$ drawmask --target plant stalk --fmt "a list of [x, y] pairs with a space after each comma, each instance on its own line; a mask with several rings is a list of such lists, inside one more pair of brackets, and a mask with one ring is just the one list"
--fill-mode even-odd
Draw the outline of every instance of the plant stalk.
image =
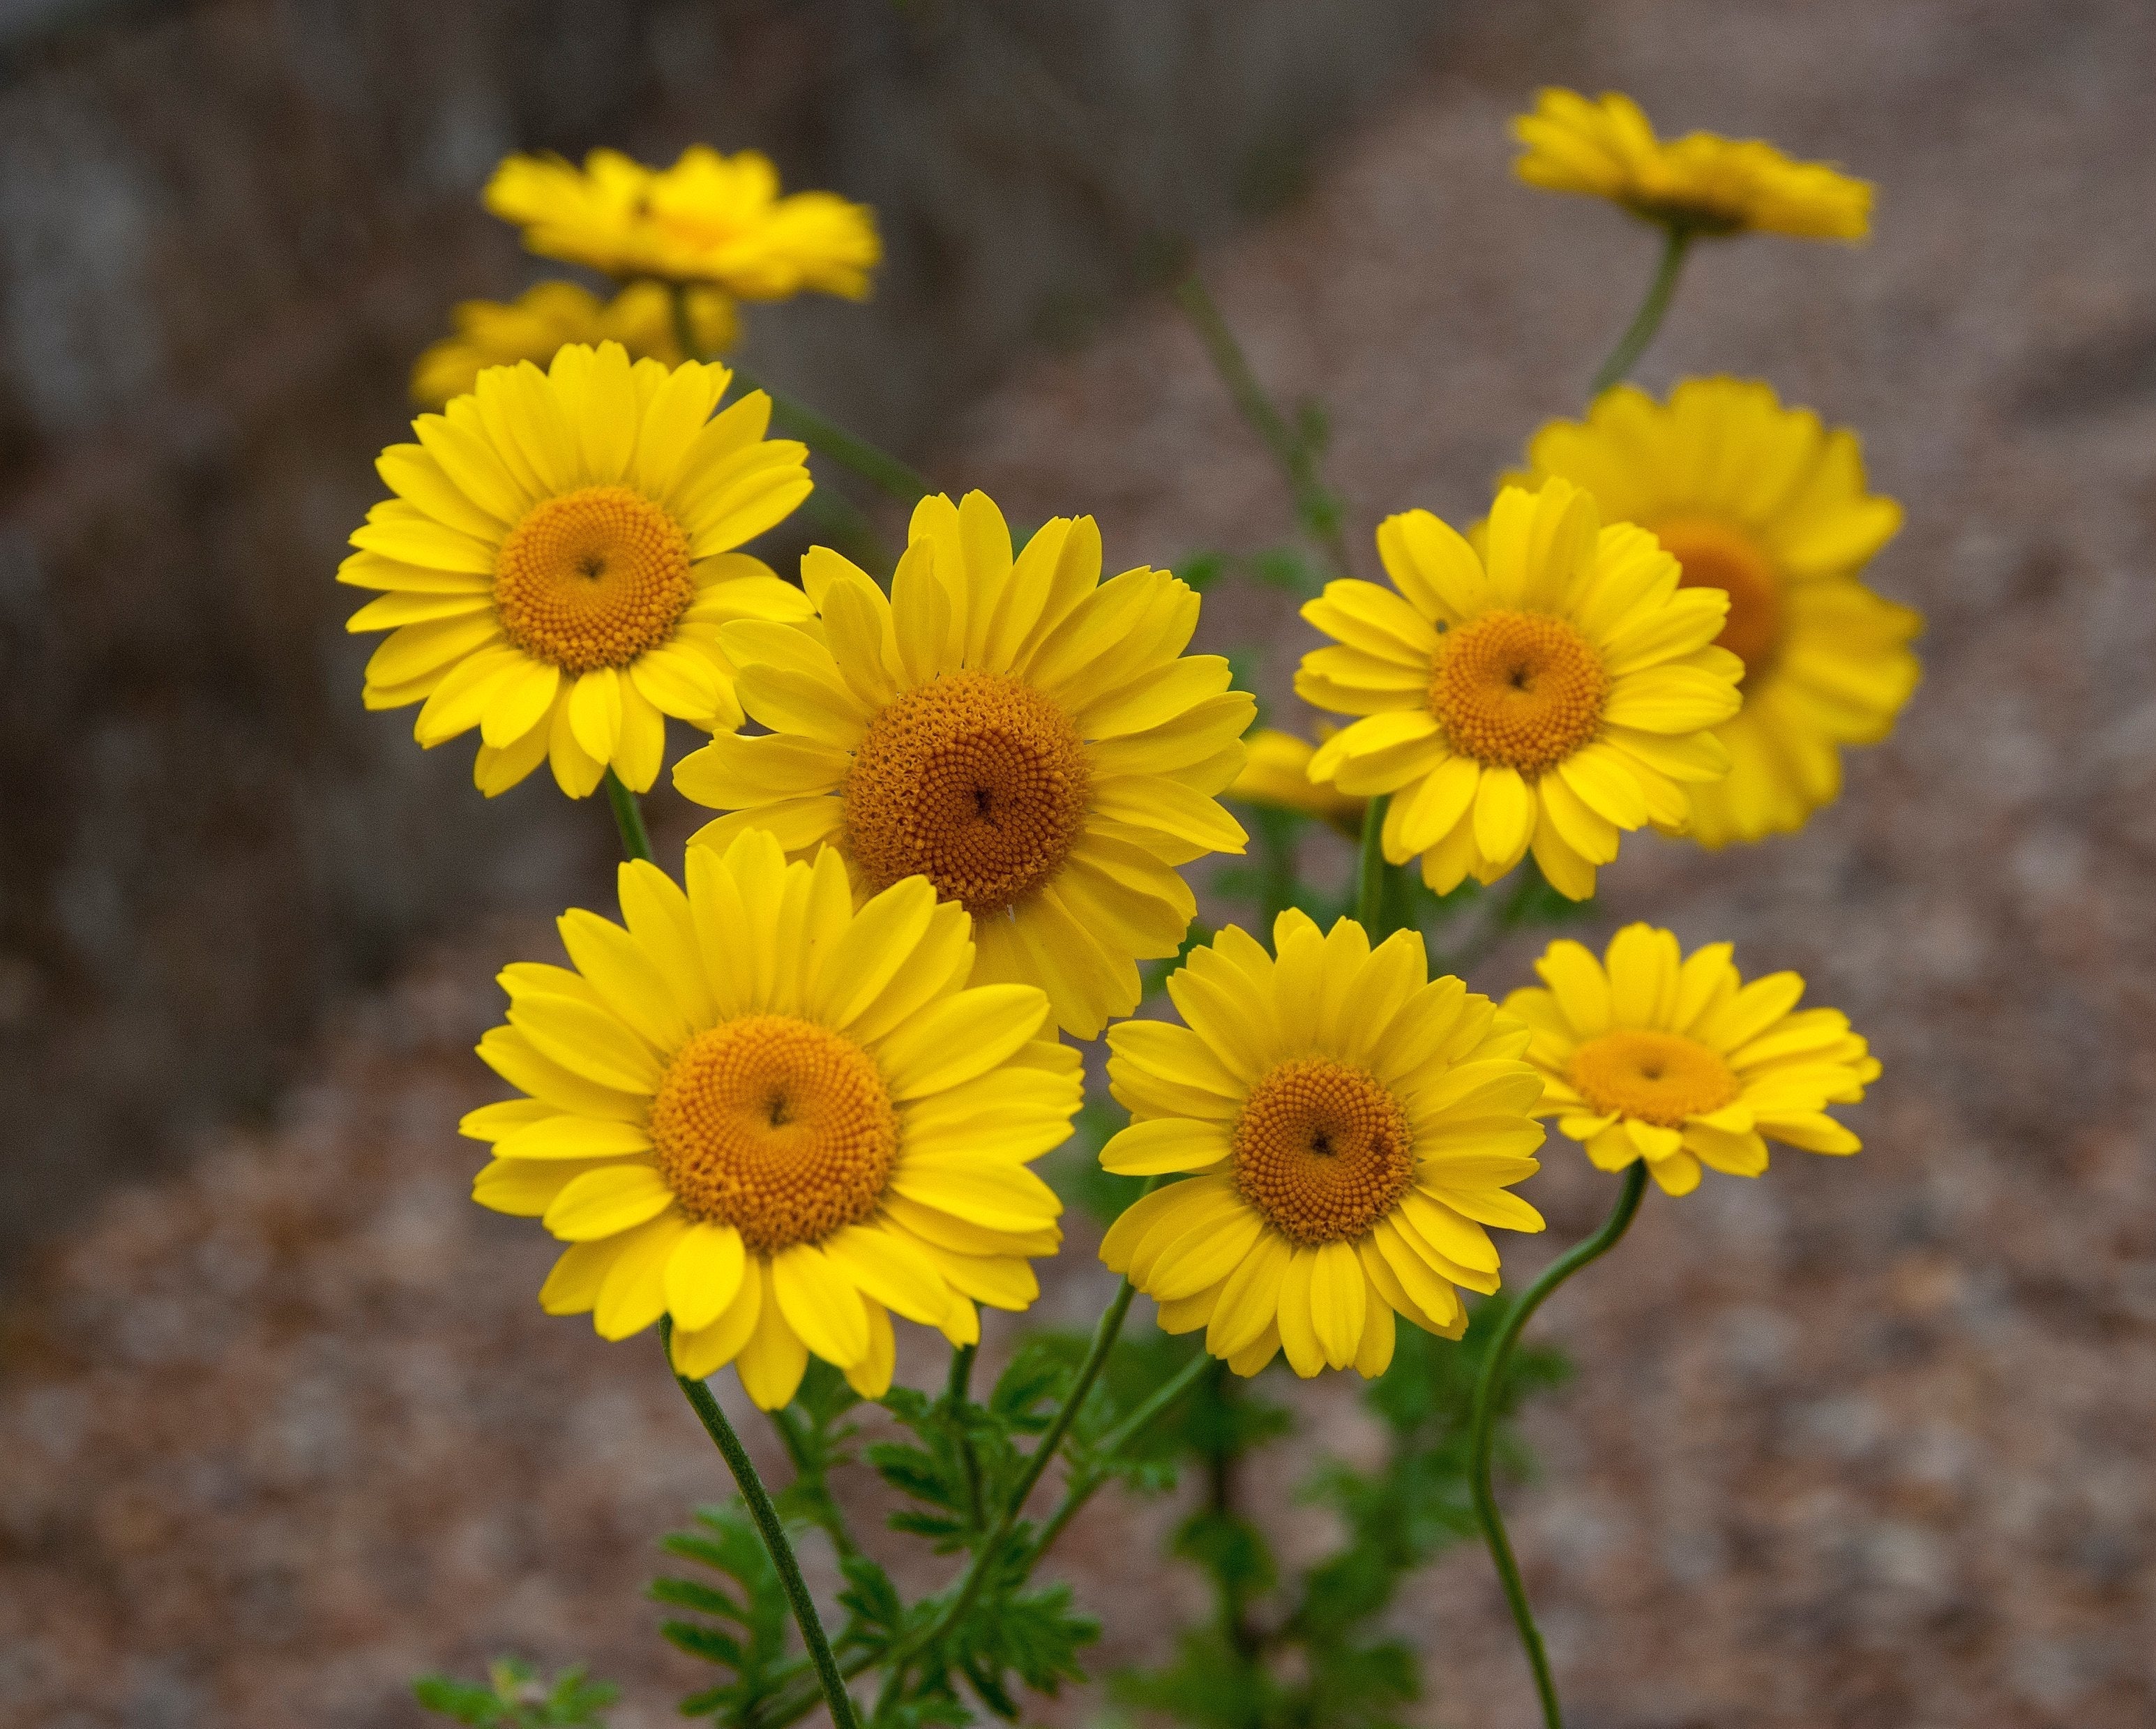
[[[727, 1464], [774, 1564], [817, 1674], [835, 1729], [859, 1729], [858, 1716], [783, 1524], [743, 1444], [706, 1383], [675, 1373], [673, 1377]], [[673, 1330], [670, 1315], [661, 1319], [659, 1336], [671, 1372], [670, 1342]]]
[[1590, 403], [1628, 376], [1655, 336], [1667, 310], [1695, 235], [1694, 230], [1679, 223], [1665, 225], [1663, 244], [1656, 273], [1634, 317], [1595, 374], [1588, 392]]
[[1495, 1413], [1504, 1376], [1521, 1331], [1544, 1301], [1575, 1273], [1607, 1253], [1624, 1236], [1640, 1204], [1648, 1173], [1644, 1160], [1637, 1160], [1626, 1169], [1618, 1198], [1600, 1229], [1558, 1258], [1537, 1279], [1507, 1316], [1486, 1357], [1475, 1390], [1471, 1422], [1471, 1477], [1475, 1509], [1534, 1679], [1547, 1729], [1563, 1729], [1562, 1711], [1544, 1646], [1495, 1496], [1492, 1476]]
[[628, 859], [651, 862], [654, 855], [638, 796], [629, 789], [610, 767], [604, 771], [603, 782], [619, 832], [624, 854]]
[[1384, 926], [1386, 862], [1381, 840], [1390, 798], [1386, 794], [1371, 798], [1366, 808], [1358, 854], [1356, 917], [1374, 945], [1391, 933]]

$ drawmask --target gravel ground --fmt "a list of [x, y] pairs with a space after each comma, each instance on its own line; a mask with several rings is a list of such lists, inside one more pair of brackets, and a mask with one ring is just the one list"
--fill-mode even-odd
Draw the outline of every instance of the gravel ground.
[[[1911, 512], [1876, 580], [1928, 614], [1928, 682], [1892, 744], [1856, 759], [1845, 799], [1796, 839], [1721, 856], [1650, 843], [1605, 874], [1601, 919], [1668, 921], [1690, 942], [1731, 936], [1748, 967], [1797, 967], [1869, 1033], [1885, 1064], [1854, 1162], [1785, 1154], [1758, 1183], [1715, 1178], [1682, 1203], [1653, 1197], [1625, 1247], [1545, 1313], [1584, 1373], [1529, 1419], [1542, 1476], [1511, 1494], [1517, 1535], [1576, 1724], [1640, 1729], [2148, 1724], [2156, 1711], [2156, 1213], [2148, 1025], [2156, 919], [2139, 888], [2156, 844], [2156, 167], [2143, 116], [2156, 18], [2145, 7], [1815, 0], [1803, 8], [1631, 0], [1493, 25], [1419, 76], [1286, 213], [1205, 264], [1267, 378], [1328, 403], [1359, 549], [1378, 515], [1416, 503], [1466, 517], [1534, 423], [1567, 411], [1650, 268], [1650, 239], [1598, 207], [1532, 195], [1507, 179], [1503, 121], [1542, 80], [1631, 89], [1666, 124], [1763, 133], [1879, 179], [1879, 239], [1863, 252], [1758, 240], [1703, 255], [1643, 377], [1751, 372], [1866, 433], [1876, 480]], [[426, 960], [393, 990], [351, 1011], [266, 1126], [227, 1136], [176, 1178], [123, 1195], [54, 1249], [0, 1321], [0, 1721], [31, 1726], [392, 1725], [417, 1721], [398, 1690], [411, 1671], [516, 1647], [548, 1663], [585, 1655], [631, 1690], [619, 1725], [658, 1725], [697, 1675], [649, 1634], [649, 1542], [721, 1479], [645, 1344], [608, 1347], [531, 1304], [547, 1254], [536, 1232], [470, 1208], [454, 1116], [489, 1091], [466, 1047], [494, 1012], [489, 973], [545, 933], [503, 926]], [[1277, 489], [1182, 325], [1158, 305], [1013, 382], [955, 431], [937, 472], [992, 490], [1015, 518], [1092, 510], [1123, 564], [1283, 536]], [[1429, 1723], [1526, 1726], [1532, 1703], [1485, 1562], [1461, 1552], [1414, 1587], [1402, 1621], [1431, 1651]], [[1104, 1663], [1155, 1653], [1193, 1583], [1174, 1569], [1129, 1567], [1172, 1508], [1102, 1506], [1074, 1533], [1062, 1567], [1110, 1622]], [[1507, 1261], [1528, 1271], [1600, 1213], [1608, 1184], [1560, 1146], [1532, 1189], [1553, 1227]], [[1276, 695], [1300, 639], [1273, 596], [1239, 592], [1212, 613], [1218, 637], [1270, 635]], [[1305, 1445], [1363, 1443], [1345, 1387], [1307, 1397]], [[1105, 1287], [1076, 1241], [1043, 1306], [1081, 1321]], [[1475, 982], [1500, 992], [1525, 977], [1523, 950], [1493, 955]]]

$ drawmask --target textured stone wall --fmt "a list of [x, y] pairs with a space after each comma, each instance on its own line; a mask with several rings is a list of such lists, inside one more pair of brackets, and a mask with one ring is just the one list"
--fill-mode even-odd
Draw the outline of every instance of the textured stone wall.
[[760, 310], [747, 354], [767, 375], [900, 446], [932, 449], [942, 418], [1029, 341], [1070, 341], [1143, 275], [1165, 233], [1200, 239], [1291, 189], [1307, 150], [1426, 48], [1443, 8], [1411, 0], [1147, 0], [658, 3], [658, 0], [223, 0], [223, 4], [29, 4], [0, 13], [0, 1090], [13, 1121], [0, 1166], [0, 1250], [30, 1235], [110, 1177], [182, 1146], [192, 1126], [266, 1095], [295, 1041], [342, 985], [382, 972], [414, 936], [484, 908], [552, 903], [603, 880], [603, 815], [565, 804], [542, 776], [491, 805], [469, 788], [470, 742], [421, 754], [404, 716], [366, 716], [357, 698], [365, 648], [341, 630], [352, 598], [329, 581], [345, 537], [376, 495], [370, 457], [403, 429], [405, 369], [459, 296], [510, 294], [540, 273], [475, 203], [478, 185], [506, 150], [613, 143], [664, 160], [691, 140], [770, 150], [792, 183], [827, 185], [879, 207], [891, 254], [875, 303]]

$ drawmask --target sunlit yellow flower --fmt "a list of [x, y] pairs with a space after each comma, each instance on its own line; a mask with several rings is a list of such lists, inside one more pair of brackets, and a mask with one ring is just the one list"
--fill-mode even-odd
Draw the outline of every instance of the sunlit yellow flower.
[[1616, 857], [1620, 834], [1646, 824], [1681, 833], [1689, 815], [1688, 787], [1725, 773], [1727, 755], [1707, 731], [1737, 712], [1741, 661], [1712, 643], [1722, 627], [1727, 598], [1712, 588], [1679, 589], [1679, 567], [1647, 531], [1626, 523], [1604, 526], [1589, 495], [1555, 480], [1537, 492], [1507, 486], [1491, 512], [1483, 553], [1426, 510], [1393, 516], [1378, 530], [1379, 557], [1399, 593], [1363, 581], [1334, 581], [1302, 615], [1338, 644], [1306, 654], [1295, 680], [1297, 693], [1320, 709], [1364, 716], [1318, 748], [1309, 772], [1351, 795], [1394, 794], [1382, 834], [1386, 858], [1398, 864], [1421, 854], [1425, 883], [1445, 894], [1469, 875], [1492, 883], [1532, 851], [1548, 881], [1573, 900], [1593, 894], [1596, 868]]
[[[479, 371], [528, 359], [544, 367], [564, 344], [619, 341], [633, 359], [649, 357], [670, 367], [685, 358], [677, 339], [670, 290], [656, 282], [633, 283], [605, 304], [578, 285], [555, 280], [537, 285], [509, 304], [479, 300], [459, 302], [453, 310], [454, 333], [426, 349], [414, 367], [411, 393], [422, 406], [436, 409], [474, 388]], [[721, 290], [699, 286], [688, 291], [688, 310], [699, 356], [711, 356], [729, 350], [738, 339], [739, 326], [732, 300]]]
[[1683, 584], [1724, 589], [1732, 605], [1718, 642], [1745, 662], [1742, 711], [1717, 730], [1732, 763], [1727, 780], [1693, 788], [1693, 836], [1708, 847], [1795, 829], [1841, 788], [1840, 746], [1882, 740], [1918, 683], [1920, 667], [1907, 645], [1921, 629], [1921, 616], [1873, 594], [1857, 573], [1899, 528], [1902, 511], [1894, 500], [1867, 491], [1861, 450], [1853, 432], [1826, 428], [1813, 412], [1783, 408], [1767, 383], [1715, 377], [1679, 383], [1664, 405], [1629, 385], [1605, 392], [1583, 422], [1551, 422], [1529, 444], [1527, 473], [1507, 478], [1530, 486], [1557, 475], [1589, 490], [1605, 516], [1647, 527], [1681, 563]]
[[818, 632], [755, 623], [731, 625], [723, 636], [746, 710], [768, 734], [718, 738], [677, 765], [675, 785], [695, 802], [731, 811], [696, 838], [719, 845], [747, 829], [768, 829], [795, 854], [834, 842], [868, 891], [917, 874], [973, 913], [981, 981], [1026, 980], [1045, 988], [1061, 1027], [1084, 1039], [1139, 1003], [1138, 960], [1175, 954], [1196, 905], [1176, 869], [1209, 851], [1241, 852], [1247, 836], [1215, 798], [1241, 768], [1253, 699], [1232, 690], [1225, 659], [1183, 654], [1198, 620], [1199, 598], [1170, 573], [1140, 567], [1101, 582], [1100, 534], [1091, 518], [1052, 520], [1015, 557], [1004, 516], [978, 491], [957, 505], [940, 495], [920, 502], [888, 598], [866, 574], [828, 549], [814, 548], [803, 562], [803, 581], [822, 617]]
[[836, 853], [789, 865], [769, 836], [751, 834], [727, 849], [696, 849], [687, 859], [687, 893], [649, 863], [621, 867], [622, 926], [587, 911], [566, 914], [559, 928], [573, 968], [520, 962], [504, 970], [509, 1023], [486, 1034], [480, 1055], [524, 1096], [471, 1112], [462, 1131], [495, 1146], [473, 1195], [493, 1210], [539, 1219], [567, 1249], [540, 1292], [549, 1313], [591, 1313], [603, 1337], [622, 1339], [672, 1315], [675, 1367], [699, 1378], [733, 1361], [752, 1400], [773, 1409], [791, 1399], [813, 1351], [869, 1398], [888, 1388], [895, 1352], [889, 1311], [968, 1344], [979, 1337], [976, 1303], [1020, 1311], [1039, 1293], [1027, 1257], [1055, 1250], [1060, 1202], [1027, 1165], [1066, 1139], [1082, 1093], [1077, 1053], [1056, 1044], [1044, 994], [1028, 985], [967, 986], [973, 957], [967, 916], [916, 878], [896, 884], [860, 906]]
[[1768, 143], [1697, 131], [1664, 144], [1635, 101], [1612, 92], [1594, 102], [1571, 90], [1552, 88], [1539, 91], [1536, 110], [1512, 121], [1513, 135], [1526, 149], [1514, 167], [1521, 180], [1548, 190], [1603, 197], [1651, 221], [1711, 234], [1753, 229], [1813, 239], [1857, 242], [1868, 237], [1873, 187], [1827, 165], [1794, 160]]
[[1484, 1227], [1540, 1231], [1542, 1216], [1507, 1189], [1536, 1172], [1543, 1131], [1531, 1118], [1542, 1082], [1523, 1059], [1527, 1029], [1450, 976], [1429, 982], [1420, 933], [1399, 931], [1373, 950], [1362, 926], [1343, 918], [1325, 934], [1304, 914], [1288, 911], [1274, 925], [1277, 961], [1246, 932], [1229, 927], [1170, 977], [1168, 993], [1184, 1023], [1127, 1020], [1109, 1031], [1111, 1091], [1133, 1118], [1101, 1151], [1103, 1166], [1124, 1175], [1192, 1174], [1136, 1202], [1107, 1232], [1101, 1256], [1160, 1304], [1160, 1325], [1171, 1334], [1206, 1329], [1206, 1348], [1240, 1375], [1255, 1374], [1282, 1348], [1298, 1376], [1352, 1365], [1367, 1378], [1382, 1374], [1394, 1354], [1395, 1313], [1431, 1332], [1457, 1339], [1467, 1319], [1455, 1286], [1487, 1294], [1499, 1288], [1499, 1254]]
[[732, 668], [719, 649], [718, 628], [732, 619], [804, 620], [811, 610], [801, 593], [736, 548], [788, 516], [811, 490], [802, 444], [764, 439], [771, 403], [757, 392], [712, 416], [732, 376], [723, 366], [630, 362], [619, 344], [562, 346], [546, 372], [529, 362], [481, 372], [475, 392], [413, 423], [418, 442], [386, 449], [377, 467], [395, 496], [372, 508], [338, 580], [384, 593], [347, 622], [351, 631], [391, 630], [367, 665], [366, 705], [380, 710], [423, 702], [414, 736], [429, 748], [480, 727], [475, 783], [490, 796], [507, 789], [548, 758], [562, 789], [577, 798], [593, 791], [609, 765], [631, 789], [648, 789], [661, 765], [667, 715], [711, 730], [740, 725]]
[[498, 167], [483, 196], [490, 212], [522, 228], [525, 245], [536, 254], [591, 266], [611, 275], [716, 283], [738, 298], [770, 301], [813, 290], [858, 300], [866, 296], [881, 250], [872, 211], [824, 191], [781, 196], [777, 170], [766, 156], [750, 150], [729, 156], [698, 145], [687, 149], [671, 168], [654, 171], [613, 150], [593, 150], [581, 170], [557, 156], [511, 156]]
[[1527, 1056], [1545, 1074], [1547, 1088], [1537, 1114], [1557, 1116], [1563, 1134], [1582, 1143], [1597, 1167], [1614, 1172], [1643, 1157], [1657, 1183], [1672, 1195], [1688, 1193], [1699, 1183], [1702, 1165], [1733, 1175], [1756, 1176], [1768, 1168], [1767, 1138], [1820, 1153], [1853, 1154], [1861, 1144], [1825, 1107], [1859, 1101], [1881, 1067], [1843, 1014], [1829, 1008], [1797, 1011], [1804, 982], [1787, 971], [1743, 984], [1727, 942], [1706, 946], [1684, 958], [1673, 933], [1636, 923], [1617, 932], [1601, 962], [1576, 941], [1554, 941], [1536, 967], [1548, 988], [1514, 991], [1504, 1006], [1533, 1029]]
[[[1329, 784], [1312, 780], [1308, 770], [1317, 746], [1291, 733], [1269, 727], [1253, 733], [1246, 741], [1248, 754], [1244, 769], [1223, 796], [1229, 800], [1287, 810], [1327, 823], [1351, 838], [1359, 834], [1368, 799], [1343, 794]], [[1318, 730], [1322, 740], [1337, 730], [1322, 723]]]

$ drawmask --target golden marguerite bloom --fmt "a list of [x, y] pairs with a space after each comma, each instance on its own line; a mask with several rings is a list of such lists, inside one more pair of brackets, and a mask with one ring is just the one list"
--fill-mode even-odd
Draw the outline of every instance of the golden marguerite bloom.
[[[1243, 770], [1223, 796], [1229, 800], [1290, 811], [1327, 823], [1351, 839], [1359, 834], [1368, 800], [1339, 793], [1333, 786], [1311, 779], [1308, 767], [1318, 746], [1287, 731], [1269, 728], [1255, 731], [1246, 741], [1248, 756]], [[1317, 730], [1322, 740], [1337, 730], [1322, 723]]]
[[1683, 957], [1674, 933], [1636, 923], [1617, 932], [1601, 962], [1576, 941], [1554, 941], [1536, 967], [1548, 988], [1516, 990], [1504, 1005], [1533, 1029], [1527, 1055], [1547, 1079], [1538, 1115], [1555, 1116], [1563, 1134], [1582, 1143], [1598, 1167], [1619, 1171], [1640, 1157], [1664, 1191], [1683, 1195], [1698, 1186], [1702, 1165], [1733, 1175], [1756, 1176], [1768, 1168], [1767, 1138], [1820, 1153], [1854, 1154], [1861, 1142], [1825, 1107], [1858, 1101], [1881, 1068], [1842, 1013], [1827, 1008], [1797, 1011], [1804, 982], [1789, 971], [1743, 983], [1727, 942], [1706, 946]]
[[[552, 281], [538, 284], [509, 304], [479, 300], [459, 302], [453, 310], [454, 334], [430, 346], [415, 364], [411, 387], [413, 398], [425, 408], [439, 408], [453, 398], [472, 391], [480, 370], [529, 360], [544, 367], [564, 344], [619, 341], [633, 359], [649, 357], [672, 367], [685, 358], [677, 339], [670, 290], [656, 282], [632, 283], [606, 303], [576, 283]], [[701, 286], [688, 290], [688, 313], [699, 357], [724, 352], [738, 341], [739, 323], [732, 300], [721, 290]]]
[[1540, 1231], [1542, 1216], [1507, 1189], [1538, 1170], [1540, 1076], [1522, 1059], [1527, 1031], [1453, 977], [1429, 981], [1421, 935], [1399, 931], [1373, 950], [1362, 926], [1343, 918], [1324, 934], [1304, 913], [1288, 911], [1274, 925], [1277, 961], [1255, 938], [1232, 926], [1191, 954], [1168, 985], [1183, 1022], [1127, 1020], [1109, 1031], [1111, 1091], [1133, 1118], [1101, 1151], [1106, 1168], [1123, 1174], [1191, 1173], [1133, 1203], [1107, 1232], [1101, 1256], [1160, 1304], [1160, 1326], [1173, 1334], [1206, 1329], [1206, 1348], [1240, 1375], [1255, 1375], [1282, 1348], [1298, 1376], [1353, 1366], [1367, 1378], [1382, 1374], [1394, 1354], [1395, 1314], [1440, 1337], [1458, 1338], [1467, 1320], [1455, 1286], [1487, 1294], [1499, 1288], [1499, 1254], [1484, 1227]]
[[1873, 187], [1829, 165], [1797, 161], [1768, 143], [1696, 131], [1665, 144], [1634, 100], [1610, 92], [1593, 101], [1573, 91], [1550, 87], [1539, 92], [1534, 112], [1515, 118], [1512, 131], [1525, 150], [1514, 168], [1521, 180], [1547, 190], [1603, 197], [1650, 221], [1712, 235], [1753, 229], [1810, 239], [1859, 242], [1868, 237]]
[[1199, 597], [1168, 572], [1139, 567], [1101, 582], [1100, 534], [1091, 518], [1051, 520], [1014, 556], [1004, 518], [977, 491], [957, 505], [939, 495], [921, 500], [888, 598], [866, 574], [829, 549], [813, 548], [802, 565], [805, 587], [822, 617], [817, 631], [755, 622], [729, 626], [723, 637], [745, 709], [768, 733], [718, 738], [677, 764], [675, 784], [694, 802], [731, 811], [696, 838], [721, 846], [747, 829], [769, 829], [796, 855], [835, 843], [867, 893], [916, 875], [973, 914], [979, 981], [1029, 981], [1045, 988], [1060, 1026], [1083, 1039], [1137, 1006], [1142, 992], [1136, 961], [1176, 953], [1196, 906], [1176, 868], [1209, 852], [1241, 852], [1247, 836], [1215, 798], [1240, 770], [1254, 700], [1234, 690], [1224, 658], [1183, 654], [1199, 616]]
[[814, 290], [856, 300], [865, 298], [882, 251], [872, 211], [828, 192], [814, 191], [781, 196], [778, 172], [767, 156], [750, 150], [729, 156], [696, 145], [668, 169], [654, 170], [611, 149], [591, 151], [581, 170], [559, 156], [515, 155], [500, 164], [484, 192], [488, 210], [522, 228], [525, 245], [535, 254], [588, 265], [613, 276], [715, 283], [741, 299], [772, 301]]
[[788, 516], [811, 490], [803, 444], [764, 439], [772, 405], [760, 391], [712, 415], [732, 377], [724, 366], [631, 362], [619, 343], [561, 347], [545, 372], [530, 362], [482, 372], [473, 392], [413, 423], [418, 442], [386, 449], [377, 468], [395, 496], [372, 508], [337, 579], [382, 594], [348, 620], [348, 630], [392, 632], [368, 661], [364, 701], [374, 710], [423, 703], [413, 731], [429, 748], [479, 727], [475, 783], [491, 797], [550, 760], [559, 786], [573, 798], [590, 794], [610, 765], [630, 789], [647, 790], [661, 765], [667, 715], [710, 730], [740, 725], [732, 669], [718, 646], [719, 627], [740, 618], [801, 621], [811, 616], [806, 599], [758, 561], [733, 550]]
[[1066, 1139], [1082, 1093], [1078, 1054], [1056, 1043], [1044, 994], [1028, 985], [968, 986], [973, 956], [967, 916], [917, 879], [899, 882], [859, 906], [837, 853], [790, 865], [770, 836], [748, 834], [727, 849], [690, 852], [685, 891], [647, 862], [621, 867], [622, 925], [573, 911], [559, 925], [573, 968], [520, 962], [504, 971], [509, 1023], [486, 1034], [480, 1055], [524, 1096], [474, 1111], [461, 1129], [495, 1147], [473, 1194], [493, 1210], [536, 1218], [568, 1244], [540, 1292], [549, 1313], [592, 1313], [601, 1336], [619, 1340], [672, 1315], [674, 1365], [694, 1378], [733, 1362], [752, 1399], [767, 1410], [791, 1399], [813, 1351], [869, 1398], [888, 1388], [895, 1351], [890, 1312], [938, 1329], [957, 1345], [978, 1339], [977, 1302], [1019, 1311], [1038, 1294], [1028, 1257], [1055, 1249], [1060, 1202], [1027, 1165]]
[[1605, 516], [1645, 526], [1681, 563], [1682, 584], [1723, 589], [1731, 604], [1718, 643], [1743, 660], [1743, 711], [1717, 730], [1732, 765], [1727, 780], [1694, 787], [1692, 836], [1708, 847], [1795, 829], [1841, 788], [1840, 746], [1882, 740], [1919, 682], [1919, 663], [1907, 645], [1922, 628], [1921, 615], [1872, 593], [1858, 573], [1900, 527], [1902, 510], [1893, 500], [1868, 492], [1860, 444], [1852, 431], [1826, 428], [1813, 412], [1783, 408], [1768, 384], [1722, 377], [1681, 382], [1662, 404], [1630, 385], [1604, 392], [1582, 422], [1551, 422], [1528, 444], [1528, 472], [1507, 478], [1530, 486], [1558, 476], [1588, 489]]
[[1678, 564], [1645, 531], [1625, 523], [1604, 526], [1589, 494], [1555, 480], [1537, 491], [1504, 488], [1488, 520], [1484, 553], [1426, 510], [1392, 516], [1378, 531], [1379, 557], [1399, 593], [1363, 581], [1333, 581], [1301, 613], [1338, 644], [1307, 654], [1296, 678], [1296, 692], [1318, 708], [1363, 716], [1318, 748], [1309, 772], [1350, 795], [1393, 794], [1382, 834], [1386, 858], [1399, 864], [1420, 854], [1424, 881], [1443, 894], [1469, 875], [1492, 883], [1532, 851], [1548, 881], [1573, 900], [1593, 895], [1596, 868], [1615, 859], [1620, 834], [1647, 824], [1681, 833], [1690, 814], [1689, 787], [1721, 777], [1728, 758], [1709, 730], [1737, 712], [1742, 661], [1712, 642], [1722, 628], [1728, 599], [1712, 588], [1680, 589]]

